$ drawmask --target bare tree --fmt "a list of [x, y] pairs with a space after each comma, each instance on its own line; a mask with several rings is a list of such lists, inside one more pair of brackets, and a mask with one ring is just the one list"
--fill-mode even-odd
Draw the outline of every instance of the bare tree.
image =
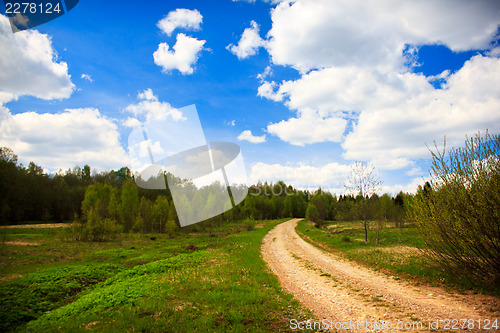
[[378, 177], [373, 166], [369, 166], [364, 162], [356, 162], [351, 165], [351, 171], [346, 183], [345, 184], [346, 189], [362, 196], [361, 209], [365, 234], [365, 245], [368, 241], [367, 209], [366, 204], [366, 197], [375, 193], [383, 182]]

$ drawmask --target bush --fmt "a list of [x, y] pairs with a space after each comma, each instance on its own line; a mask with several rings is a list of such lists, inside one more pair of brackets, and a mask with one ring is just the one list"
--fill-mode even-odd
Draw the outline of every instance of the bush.
[[171, 239], [175, 237], [176, 236], [176, 232], [178, 228], [177, 224], [172, 220], [168, 220], [166, 223], [165, 228], [165, 232]]
[[313, 203], [309, 203], [306, 212], [306, 219], [312, 222], [316, 222], [315, 223], [319, 222], [320, 218], [319, 213], [316, 207]]
[[90, 209], [87, 214], [86, 220], [80, 221], [74, 221], [72, 228], [73, 234], [76, 240], [87, 241], [104, 241], [116, 238], [122, 231], [122, 227], [116, 223], [116, 221], [110, 218], [102, 218], [94, 209]]
[[250, 219], [248, 218], [243, 221], [243, 226], [245, 230], [250, 231], [254, 230], [256, 225], [256, 221], [254, 219]]
[[483, 138], [479, 134], [474, 138], [466, 141], [466, 146], [462, 148], [432, 152], [433, 163], [432, 168], [432, 181], [419, 189], [412, 204], [414, 218], [421, 231], [429, 250], [427, 254], [452, 273], [460, 272], [474, 284], [487, 284], [495, 286], [500, 285], [500, 137], [487, 135]]

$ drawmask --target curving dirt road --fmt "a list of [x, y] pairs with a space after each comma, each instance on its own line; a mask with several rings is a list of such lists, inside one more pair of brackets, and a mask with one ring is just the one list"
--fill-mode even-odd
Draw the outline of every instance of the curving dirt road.
[[[261, 253], [270, 268], [278, 277], [283, 287], [291, 293], [318, 318], [308, 323], [320, 325], [322, 329], [326, 328], [340, 331], [371, 332], [389, 332], [402, 330], [411, 331], [442, 331], [446, 325], [455, 332], [460, 331], [470, 325], [468, 332], [477, 331], [478, 327], [487, 324], [486, 318], [492, 322], [497, 318], [499, 326], [498, 298], [488, 296], [452, 294], [440, 288], [424, 286], [416, 286], [361, 266], [331, 253], [319, 249], [300, 238], [294, 230], [300, 219], [294, 219], [278, 225], [264, 237]], [[482, 332], [498, 331], [493, 328]], [[294, 321], [292, 328], [299, 328]], [[459, 319], [475, 320], [465, 322]]]

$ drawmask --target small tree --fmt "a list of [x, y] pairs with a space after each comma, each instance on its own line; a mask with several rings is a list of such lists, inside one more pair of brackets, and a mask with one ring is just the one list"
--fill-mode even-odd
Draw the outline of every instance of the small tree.
[[378, 177], [375, 171], [375, 167], [371, 167], [363, 162], [356, 162], [351, 165], [351, 171], [348, 179], [345, 185], [346, 189], [350, 191], [358, 194], [361, 196], [360, 209], [364, 227], [365, 235], [365, 245], [368, 241], [368, 223], [367, 225], [368, 208], [366, 204], [366, 197], [375, 193], [379, 188], [382, 182]]
[[127, 180], [124, 184], [122, 188], [121, 196], [120, 215], [122, 223], [124, 227], [127, 232], [131, 230], [137, 216], [139, 205], [139, 198], [138, 194], [137, 185], [131, 180]]
[[313, 203], [309, 203], [309, 204], [306, 211], [306, 219], [317, 224], [318, 225], [322, 222], [318, 211], [316, 207]]
[[163, 196], [158, 196], [152, 209], [152, 216], [153, 228], [154, 232], [163, 233], [165, 232], [165, 228], [166, 224], [169, 219], [170, 211], [171, 210], [167, 198]]
[[102, 218], [98, 212], [92, 208], [87, 213], [86, 220], [80, 221], [74, 221], [72, 229], [75, 240], [98, 242], [116, 238], [122, 230], [121, 226], [118, 225], [115, 220], [108, 218]]
[[175, 237], [178, 227], [174, 220], [168, 220], [166, 223], [165, 228], [165, 232], [168, 236], [171, 239]]
[[431, 151], [433, 163], [431, 172], [432, 180], [423, 187], [420, 187], [412, 203], [413, 216], [420, 229], [429, 248], [428, 255], [451, 272], [463, 272], [473, 284], [479, 279], [496, 286], [500, 285], [500, 135], [490, 136], [487, 132], [484, 138], [477, 134], [475, 138], [466, 139], [465, 147], [446, 151], [446, 144], [441, 152], [436, 146], [436, 151]]

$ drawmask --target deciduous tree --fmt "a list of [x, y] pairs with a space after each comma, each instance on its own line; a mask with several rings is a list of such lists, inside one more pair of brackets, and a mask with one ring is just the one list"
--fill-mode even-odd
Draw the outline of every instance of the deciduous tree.
[[375, 167], [372, 167], [363, 162], [356, 162], [351, 165], [351, 171], [348, 179], [345, 185], [346, 189], [361, 196], [361, 206], [360, 206], [363, 222], [365, 234], [365, 245], [368, 241], [368, 227], [367, 222], [368, 212], [368, 208], [366, 204], [366, 197], [375, 193], [379, 188], [382, 182], [378, 177], [375, 171]]

